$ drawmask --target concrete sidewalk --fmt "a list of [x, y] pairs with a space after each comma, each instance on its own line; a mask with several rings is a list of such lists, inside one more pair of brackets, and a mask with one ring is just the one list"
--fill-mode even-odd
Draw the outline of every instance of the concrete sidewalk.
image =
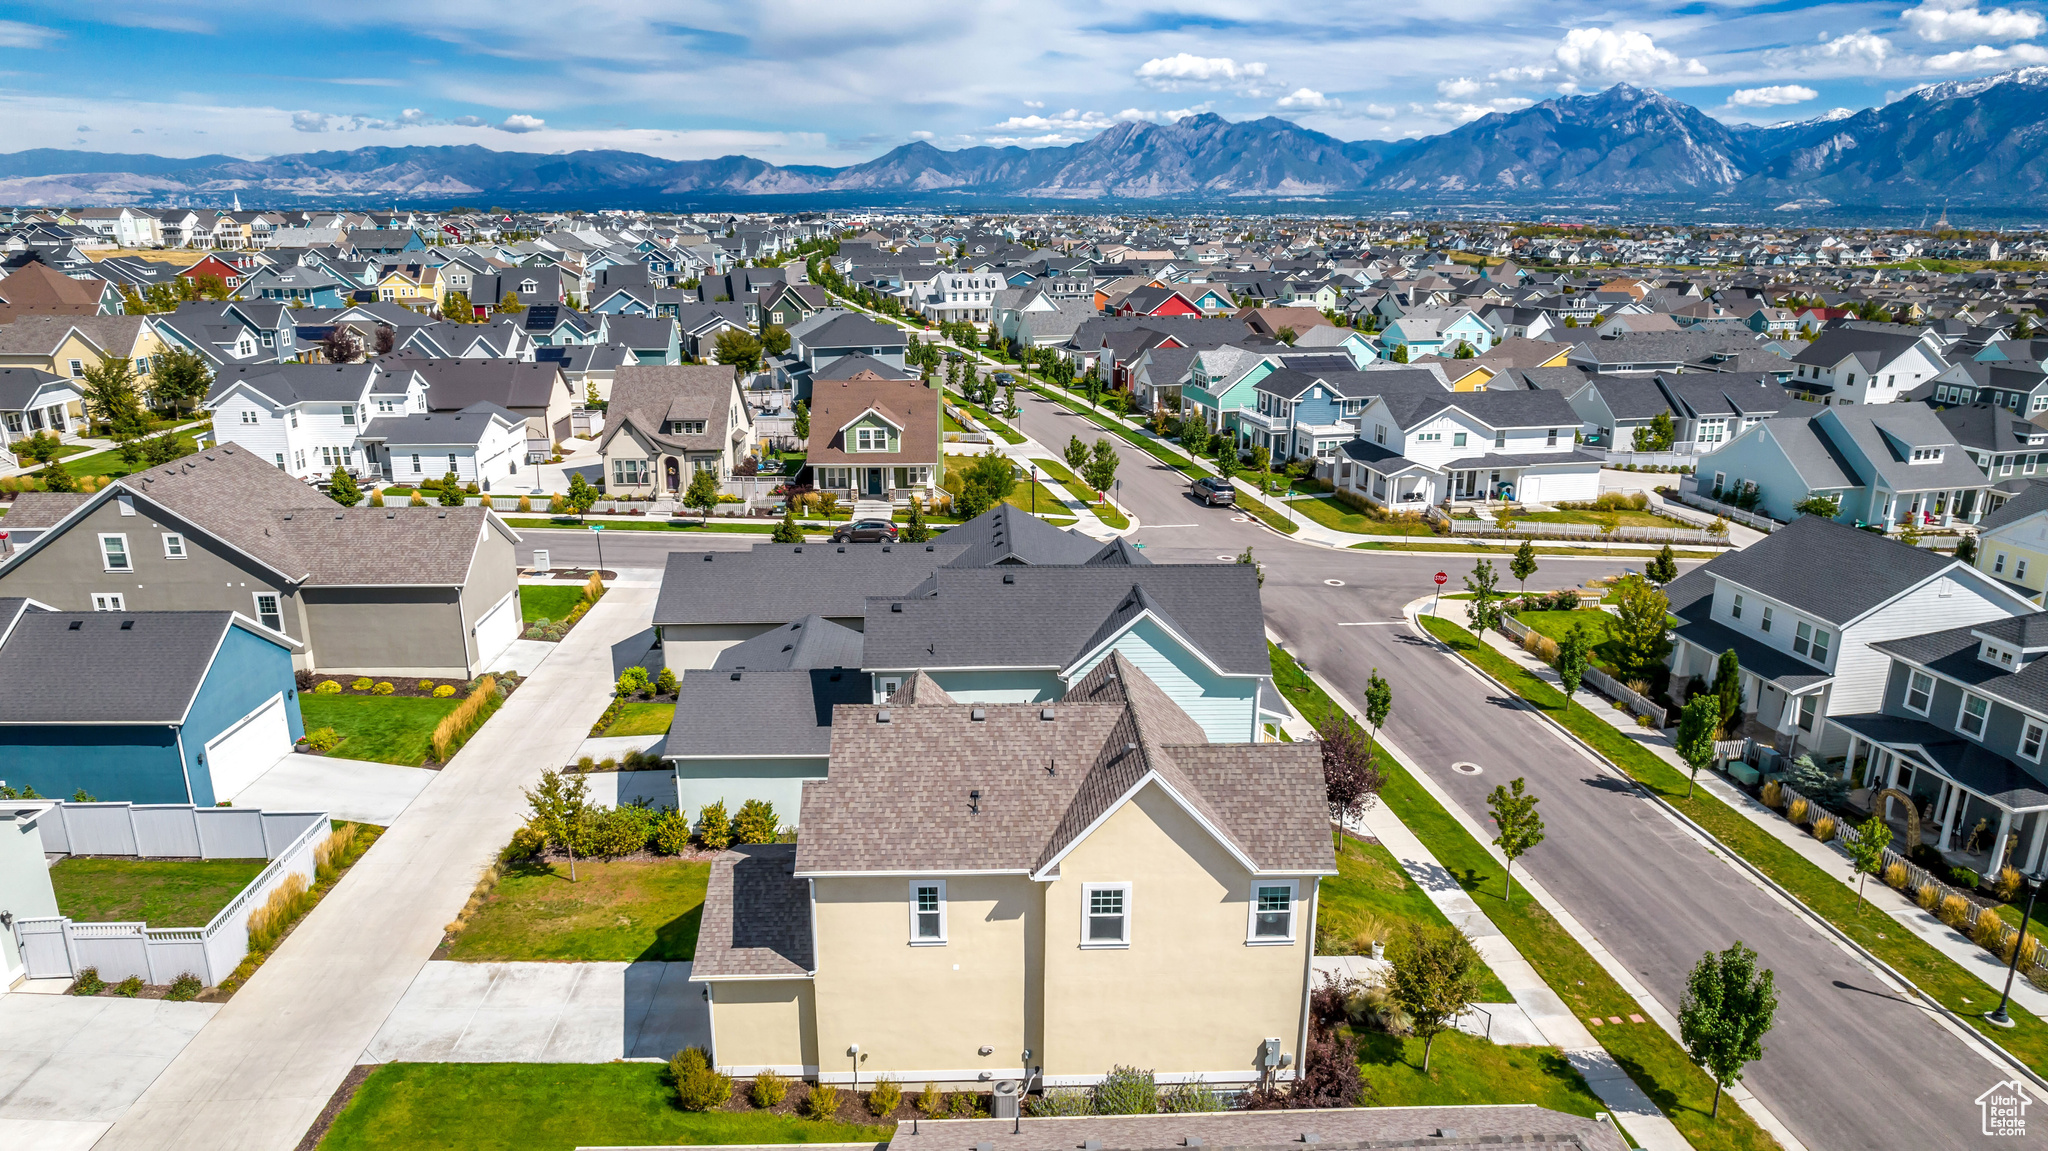
[[13, 1151], [81, 1151], [92, 1146], [220, 1009], [219, 1005], [16, 992], [0, 996], [0, 1146]]
[[435, 778], [434, 770], [292, 752], [233, 797], [238, 806], [279, 811], [326, 811], [331, 817], [389, 827]]
[[611, 698], [614, 646], [647, 630], [654, 589], [614, 587], [420, 796], [100, 1142], [101, 1151], [225, 1148], [284, 1151], [295, 1146], [414, 982], [483, 872], [522, 820], [526, 806], [521, 791], [544, 770], [567, 763]]
[[689, 983], [690, 962], [476, 963], [438, 961], [427, 964], [369, 1045], [365, 1061], [595, 1063], [626, 1059], [666, 1060], [686, 1046], [710, 1044], [709, 1006]]

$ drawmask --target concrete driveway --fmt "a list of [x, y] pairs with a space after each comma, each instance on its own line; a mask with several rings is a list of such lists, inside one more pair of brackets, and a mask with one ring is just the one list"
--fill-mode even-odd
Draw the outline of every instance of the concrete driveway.
[[67, 1151], [89, 1149], [130, 1106], [216, 1012], [220, 1005], [43, 994], [15, 993], [0, 996], [0, 1146], [12, 1151]]
[[436, 775], [433, 770], [298, 753], [291, 753], [235, 796], [237, 806], [277, 811], [327, 811], [332, 818], [390, 826]]
[[688, 983], [691, 963], [471, 963], [438, 961], [428, 963], [368, 1046], [364, 1061], [595, 1063], [623, 1059], [668, 1059], [683, 1047], [709, 1044], [709, 1016], [701, 991]]

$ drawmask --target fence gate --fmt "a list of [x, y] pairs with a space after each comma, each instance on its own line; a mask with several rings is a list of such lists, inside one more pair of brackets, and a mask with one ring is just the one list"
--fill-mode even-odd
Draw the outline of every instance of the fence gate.
[[65, 921], [61, 918], [17, 919], [15, 933], [22, 952], [28, 979], [69, 978], [74, 975], [63, 929]]

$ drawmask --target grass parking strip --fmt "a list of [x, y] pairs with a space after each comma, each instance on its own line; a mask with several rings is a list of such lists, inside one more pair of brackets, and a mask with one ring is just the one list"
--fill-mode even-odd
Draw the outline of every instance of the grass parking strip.
[[1956, 962], [1856, 896], [1853, 890], [1702, 788], [1686, 799], [1686, 775], [1639, 745], [1574, 700], [1565, 712], [1561, 693], [1506, 656], [1485, 645], [1465, 629], [1442, 619], [1424, 616], [1423, 625], [1435, 637], [1593, 748], [1598, 754], [1693, 821], [1797, 898], [1801, 903], [1912, 982], [1926, 996], [1936, 1000], [2039, 1073], [2048, 1073], [2048, 1025], [2015, 1003], [2006, 1009], [2018, 1025], [2009, 1030], [1992, 1028], [1981, 1016], [1997, 999], [1985, 985]]
[[[1502, 864], [1391, 757], [1382, 757], [1383, 783], [1379, 798], [1428, 848], [1579, 1018], [1625, 1016], [1641, 1011], [1639, 1005], [1541, 905], [1518, 887], [1513, 902], [1504, 901]], [[1697, 1151], [1761, 1151], [1779, 1146], [1745, 1111], [1734, 1106], [1723, 1119], [1709, 1119], [1714, 1095], [1713, 1081], [1660, 1026], [1648, 1023], [1595, 1028], [1594, 1037], [1665, 1113]], [[1312, 724], [1341, 710], [1287, 653], [1269, 645], [1275, 685]]]

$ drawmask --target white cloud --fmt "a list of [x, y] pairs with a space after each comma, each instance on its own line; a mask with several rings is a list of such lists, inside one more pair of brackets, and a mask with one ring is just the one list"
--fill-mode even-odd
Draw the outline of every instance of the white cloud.
[[1738, 89], [1731, 93], [1729, 104], [1739, 107], [1771, 107], [1801, 103], [1815, 99], [1819, 95], [1816, 90], [1798, 85], [1777, 85], [1747, 89]]
[[48, 41], [60, 37], [61, 33], [51, 29], [15, 21], [0, 20], [0, 47], [33, 49], [41, 47]]
[[1503, 68], [1488, 75], [1490, 80], [1515, 83], [1524, 82], [1539, 82], [1554, 74], [1555, 70], [1546, 66], [1538, 65]]
[[291, 126], [295, 131], [313, 133], [328, 131], [328, 116], [320, 113], [302, 111], [291, 113]]
[[1035, 109], [1041, 109], [1045, 107], [1045, 101], [1024, 100], [1022, 102], [1024, 106]]
[[1183, 52], [1173, 56], [1152, 59], [1141, 65], [1132, 75], [1147, 87], [1170, 91], [1188, 87], [1228, 87], [1263, 78], [1266, 73], [1266, 64], [1258, 62], [1241, 63], [1229, 57], [1202, 57]]
[[1440, 101], [1429, 105], [1419, 104], [1410, 105], [1415, 114], [1462, 124], [1496, 112], [1503, 113], [1515, 111], [1531, 106], [1535, 101], [1519, 97], [1501, 97], [1482, 103], [1474, 103], [1455, 101]]
[[989, 127], [992, 131], [1063, 132], [1083, 131], [1094, 132], [1110, 127], [1119, 118], [1143, 119], [1143, 115], [1124, 117], [1112, 117], [1093, 111], [1083, 112], [1077, 109], [1069, 109], [1064, 112], [1047, 115], [1014, 116]]
[[1436, 87], [1439, 94], [1454, 99], [1477, 95], [1488, 85], [1474, 79], [1459, 77], [1438, 82]]
[[1366, 104], [1362, 111], [1366, 117], [1383, 120], [1393, 120], [1399, 115], [1399, 109], [1395, 106], [1376, 104]]
[[1682, 59], [1666, 49], [1657, 47], [1649, 35], [1640, 31], [1591, 28], [1576, 28], [1569, 31], [1554, 52], [1554, 59], [1565, 73], [1577, 79], [1607, 81], [1648, 81], [1671, 75], [1705, 75], [1708, 69], [1697, 59]]
[[524, 114], [512, 114], [497, 126], [500, 130], [511, 133], [521, 134], [539, 131], [545, 127], [545, 120]]
[[1136, 108], [1128, 108], [1117, 113], [1113, 119], [1118, 122], [1127, 121], [1147, 121], [1155, 123], [1172, 123], [1183, 118], [1209, 112], [1211, 105], [1207, 102], [1189, 107], [1171, 110], [1143, 110]]
[[2048, 31], [2048, 22], [2038, 12], [2001, 7], [1984, 10], [1977, 8], [1978, 0], [1923, 0], [1920, 4], [1901, 13], [1902, 21], [1923, 39], [1928, 41], [2029, 39]]
[[483, 127], [487, 123], [481, 117], [470, 115], [453, 118], [450, 122], [453, 126], [469, 127]]
[[415, 108], [409, 108], [403, 110], [398, 119], [400, 123], [411, 125], [427, 123], [429, 119], [422, 109]]
[[1924, 62], [1931, 71], [1948, 71], [1996, 69], [2029, 65], [2048, 64], [2048, 50], [2032, 44], [2016, 44], [2002, 50], [1983, 45], [1930, 57]]
[[1859, 29], [1831, 39], [1823, 31], [1817, 46], [1806, 50], [1803, 54], [1808, 60], [1839, 61], [1876, 68], [1881, 66], [1891, 57], [1893, 49], [1889, 40], [1866, 29]]
[[1342, 101], [1327, 97], [1322, 93], [1306, 87], [1302, 87], [1277, 101], [1276, 107], [1288, 109], [1330, 109], [1341, 107]]

